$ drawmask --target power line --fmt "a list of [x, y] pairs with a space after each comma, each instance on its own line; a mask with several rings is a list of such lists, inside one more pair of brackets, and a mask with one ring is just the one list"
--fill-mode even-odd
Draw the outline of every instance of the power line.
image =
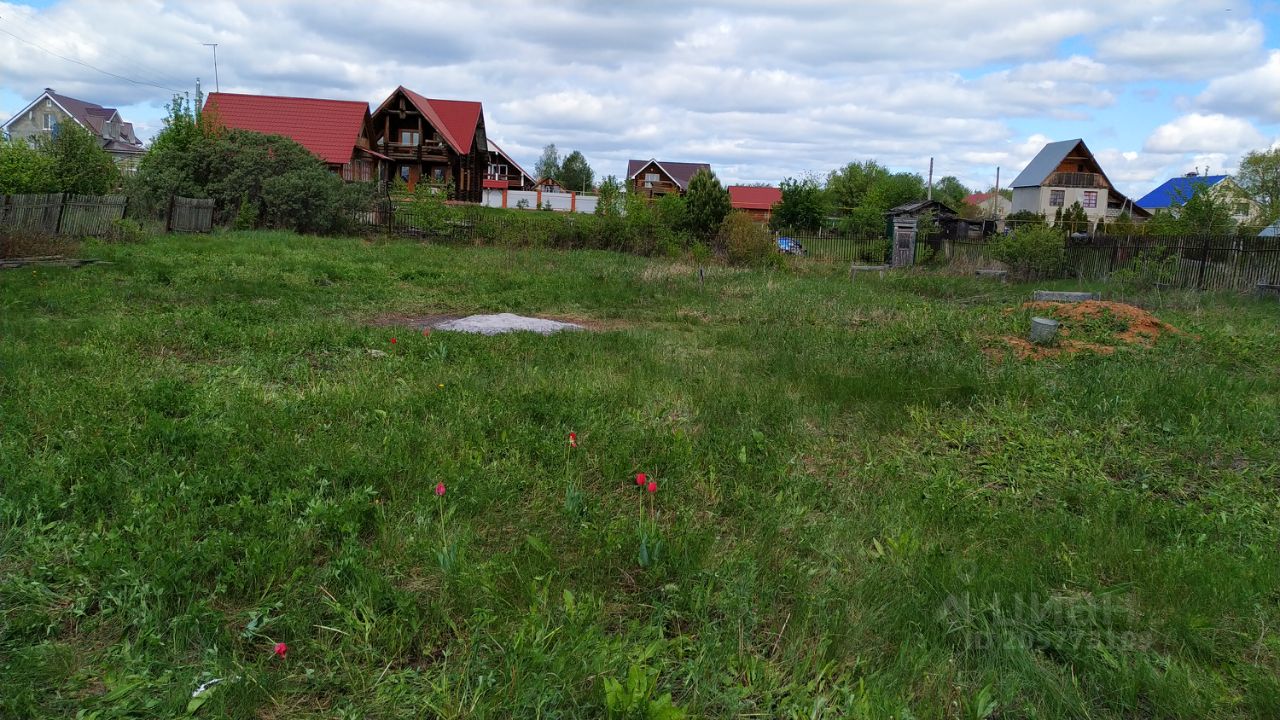
[[134, 79], [105, 70], [74, 58], [67, 57], [17, 35], [0, 27], [0, 32], [17, 40], [63, 60], [82, 66], [108, 76], [134, 84], [149, 86], [177, 93], [182, 91], [157, 83]]

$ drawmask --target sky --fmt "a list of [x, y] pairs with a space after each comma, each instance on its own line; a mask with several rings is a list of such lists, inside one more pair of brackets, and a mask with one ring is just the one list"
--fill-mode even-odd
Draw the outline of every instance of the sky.
[[223, 91], [363, 100], [375, 107], [399, 84], [429, 97], [482, 101], [489, 136], [530, 170], [545, 144], [583, 152], [598, 175], [624, 175], [628, 158], [710, 162], [723, 182], [771, 183], [872, 158], [892, 168], [925, 174], [933, 157], [936, 177], [954, 175], [978, 190], [994, 185], [998, 166], [1005, 186], [1046, 142], [1082, 137], [1120, 190], [1138, 197], [1170, 177], [1192, 171], [1232, 172], [1245, 152], [1274, 146], [1280, 138], [1280, 2], [1228, 0], [946, 0], [648, 0], [644, 2], [364, 0], [357, 4], [306, 0], [194, 2], [63, 0], [56, 2], [0, 3], [0, 118], [9, 119], [46, 88], [120, 110], [145, 140], [158, 130], [172, 91], [194, 92], [197, 76], [207, 92], [215, 88], [212, 43], [217, 43], [218, 81]]

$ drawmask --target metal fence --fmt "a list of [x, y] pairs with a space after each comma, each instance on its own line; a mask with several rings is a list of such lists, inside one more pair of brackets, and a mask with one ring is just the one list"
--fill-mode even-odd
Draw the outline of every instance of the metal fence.
[[[1280, 238], [1264, 238], [1245, 236], [1204, 235], [1167, 237], [1101, 236], [1065, 240], [1060, 277], [1094, 281], [1107, 280], [1120, 273], [1141, 278], [1157, 286], [1206, 290], [1251, 290], [1262, 284], [1280, 283]], [[995, 264], [990, 241], [965, 240], [948, 243], [947, 258], [952, 263], [978, 266]]]
[[883, 236], [844, 236], [832, 234], [802, 234], [786, 232], [775, 233], [775, 242], [780, 247], [794, 247], [792, 254], [818, 259], [877, 264], [887, 263], [891, 245], [890, 240]]
[[0, 196], [0, 230], [17, 230], [52, 235], [92, 236], [105, 234], [111, 231], [114, 222], [124, 218], [128, 203], [127, 197], [122, 195], [93, 196], [62, 193]]

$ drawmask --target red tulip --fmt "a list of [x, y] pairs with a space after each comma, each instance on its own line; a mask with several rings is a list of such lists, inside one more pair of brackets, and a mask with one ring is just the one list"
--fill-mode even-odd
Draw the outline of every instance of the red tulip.
[[437, 496], [441, 496], [445, 495], [446, 489], [445, 483], [441, 482], [436, 485], [435, 489], [435, 493]]
[[656, 493], [658, 486], [656, 481], [649, 481], [646, 488], [649, 493]]
[[569, 432], [569, 444], [571, 448], [578, 448], [576, 432]]
[[282, 659], [286, 657], [288, 650], [288, 648], [286, 644], [282, 642], [277, 642], [274, 647], [274, 655]]
[[635, 481], [637, 486], [642, 486], [646, 483], [647, 477], [645, 473], [637, 473], [635, 477]]
[[397, 343], [397, 339], [394, 337], [390, 338], [390, 344], [395, 344]]

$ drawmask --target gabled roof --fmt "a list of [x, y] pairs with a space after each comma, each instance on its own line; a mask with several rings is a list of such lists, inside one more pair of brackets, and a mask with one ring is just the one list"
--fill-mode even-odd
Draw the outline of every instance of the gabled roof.
[[781, 189], [775, 187], [730, 185], [727, 189], [729, 193], [732, 208], [737, 209], [769, 210], [782, 201]]
[[1010, 187], [1015, 188], [1040, 186], [1053, 174], [1062, 162], [1078, 146], [1082, 146], [1087, 154], [1092, 158], [1092, 154], [1084, 144], [1082, 138], [1055, 142], [1047, 144], [1032, 160], [1014, 180]]
[[907, 215], [914, 215], [931, 210], [941, 217], [954, 217], [959, 214], [945, 203], [939, 200], [924, 199], [907, 203], [892, 208], [884, 214], [888, 216]]
[[218, 122], [225, 127], [287, 137], [299, 143], [328, 164], [344, 164], [350, 161], [369, 114], [368, 104], [362, 101], [353, 101], [213, 92], [209, 94], [203, 112], [213, 111]]
[[532, 179], [532, 176], [509, 155], [490, 139], [486, 138], [489, 153], [490, 151], [498, 154], [527, 178]]
[[[986, 192], [984, 193], [975, 193], [964, 198], [964, 202], [969, 205], [976, 206], [980, 206], [984, 203], [991, 201], [993, 197], [997, 196], [997, 193], [993, 192]], [[1005, 202], [1009, 202], [1007, 199], [1000, 196]]]
[[[470, 153], [476, 129], [482, 117], [483, 111], [481, 102], [469, 101], [430, 99], [400, 85], [397, 90], [405, 95], [458, 154]], [[394, 91], [378, 109], [380, 111], [395, 94]]]
[[1193, 194], [1197, 187], [1211, 188], [1227, 179], [1228, 175], [1206, 176], [1195, 175], [1171, 178], [1135, 202], [1137, 206], [1148, 209], [1167, 208], [1185, 203]]
[[132, 145], [137, 147], [129, 149], [141, 149], [141, 143], [134, 134], [132, 123], [123, 122], [117, 110], [57, 93], [52, 89], [46, 88], [37, 98], [7, 121], [0, 128], [7, 127], [46, 97], [51, 100], [70, 116], [78, 124], [87, 130], [101, 137], [104, 124], [114, 118], [120, 121], [120, 140], [108, 140], [107, 145], [115, 145], [111, 149], [125, 149]]
[[656, 165], [682, 189], [686, 189], [689, 182], [699, 170], [711, 171], [711, 166], [707, 163], [696, 163], [661, 161], [655, 159], [643, 160], [631, 159], [628, 163], [627, 176], [630, 181], [647, 166], [652, 163]]

